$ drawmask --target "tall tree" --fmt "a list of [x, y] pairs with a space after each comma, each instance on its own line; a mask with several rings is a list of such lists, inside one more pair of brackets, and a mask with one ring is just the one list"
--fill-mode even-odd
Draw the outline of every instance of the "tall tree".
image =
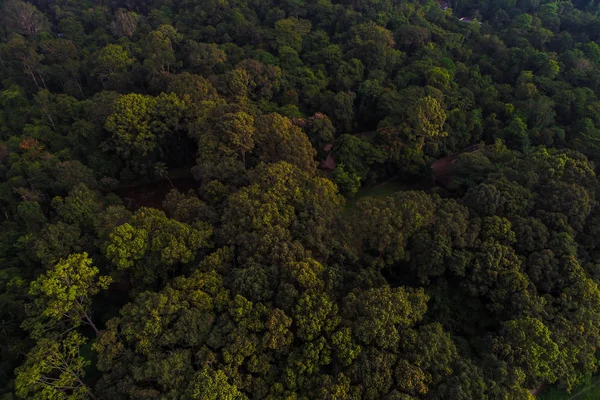
[[68, 399], [73, 400], [96, 399], [90, 387], [83, 382], [85, 370], [91, 363], [80, 355], [81, 346], [86, 343], [86, 338], [75, 332], [70, 332], [65, 338], [57, 340], [51, 339], [41, 339], [35, 347], [28, 354], [25, 363], [16, 370], [16, 394], [20, 397], [26, 399], [44, 400], [49, 399]]
[[42, 275], [31, 284], [30, 294], [34, 297], [33, 317], [25, 323], [31, 329], [33, 337], [40, 337], [50, 329], [57, 329], [61, 332], [67, 332], [83, 323], [90, 326], [97, 334], [99, 331], [92, 319], [91, 309], [92, 297], [103, 289], [107, 289], [112, 280], [110, 276], [98, 276], [99, 272], [98, 268], [94, 267], [87, 253], [73, 254], [57, 263], [53, 269]]
[[8, 28], [24, 36], [33, 36], [49, 28], [49, 23], [47, 17], [32, 4], [19, 0], [7, 0], [2, 7], [3, 20]]

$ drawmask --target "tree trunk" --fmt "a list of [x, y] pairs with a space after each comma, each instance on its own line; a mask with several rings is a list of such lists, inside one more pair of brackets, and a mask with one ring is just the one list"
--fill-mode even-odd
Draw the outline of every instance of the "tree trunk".
[[78, 375], [74, 374], [74, 377], [75, 375], [77, 381], [84, 387], [85, 387], [87, 392], [91, 399], [96, 400], [96, 398], [89, 387], [84, 383]]
[[164, 176], [166, 177], [166, 178], [170, 184], [172, 188], [176, 190], [176, 188], [169, 177], [168, 174]]
[[91, 319], [87, 314], [84, 314], [83, 318], [87, 323], [95, 332], [97, 336], [99, 335], [99, 331]]
[[55, 124], [51, 115], [47, 110], [47, 107], [44, 107], [44, 111], [50, 123], [54, 130], [56, 130], [56, 128]]
[[43, 85], [46, 90], [48, 90], [48, 89], [42, 74], [38, 73], [38, 75], [40, 79], [41, 80]]
[[40, 87], [35, 76], [33, 72], [30, 68], [26, 67], [26, 68], [29, 72], [39, 92], [40, 88]]

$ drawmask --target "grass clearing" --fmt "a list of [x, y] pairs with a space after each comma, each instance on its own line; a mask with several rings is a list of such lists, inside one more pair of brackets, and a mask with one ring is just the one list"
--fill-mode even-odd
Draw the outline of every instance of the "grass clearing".
[[433, 186], [420, 183], [408, 183], [397, 178], [393, 178], [381, 183], [360, 188], [358, 192], [352, 197], [347, 199], [346, 207], [350, 209], [354, 208], [357, 202], [362, 199], [368, 197], [374, 197], [376, 198], [389, 196], [399, 191], [418, 190], [427, 190]]
[[600, 376], [593, 377], [590, 383], [582, 387], [575, 390], [570, 394], [563, 390], [555, 388], [549, 388], [537, 397], [538, 400], [600, 400]]

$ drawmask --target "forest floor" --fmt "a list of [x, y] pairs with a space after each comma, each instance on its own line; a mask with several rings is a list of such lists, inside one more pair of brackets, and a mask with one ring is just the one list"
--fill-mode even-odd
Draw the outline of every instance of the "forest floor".
[[120, 187], [114, 192], [123, 200], [123, 204], [129, 209], [133, 210], [142, 206], [162, 209], [162, 204], [166, 196], [174, 187], [181, 193], [187, 193], [190, 189], [194, 190], [199, 187], [199, 183], [194, 179], [190, 168], [178, 168], [169, 170], [168, 174], [169, 178], [173, 185], [166, 178], [152, 182], [147, 182], [128, 185]]
[[[200, 186], [193, 176], [190, 168], [175, 168], [168, 171], [170, 181], [165, 178], [149, 182], [143, 182], [124, 185], [114, 191], [122, 199], [125, 206], [130, 209], [136, 209], [142, 206], [162, 209], [162, 204], [167, 194], [174, 188], [183, 193], [187, 193], [190, 189], [195, 190]], [[407, 182], [395, 177], [373, 185], [362, 187], [355, 196], [347, 199], [347, 208], [353, 208], [360, 199], [367, 197], [384, 197], [400, 191], [415, 190], [429, 190], [436, 187], [447, 188], [452, 178], [454, 164], [457, 158], [461, 154], [478, 150], [480, 145], [471, 145], [458, 152], [439, 159], [432, 163], [431, 167], [436, 184], [421, 182]]]

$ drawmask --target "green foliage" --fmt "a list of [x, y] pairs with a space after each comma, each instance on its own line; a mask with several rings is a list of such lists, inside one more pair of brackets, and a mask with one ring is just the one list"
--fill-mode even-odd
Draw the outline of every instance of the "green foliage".
[[230, 385], [227, 381], [227, 376], [222, 370], [212, 371], [206, 367], [194, 375], [186, 392], [185, 397], [190, 399], [225, 400], [241, 400], [247, 398], [234, 386]]
[[33, 317], [26, 323], [32, 331], [32, 336], [39, 337], [48, 329], [67, 323], [68, 329], [79, 326], [82, 322], [90, 325], [96, 332], [98, 331], [91, 318], [91, 305], [92, 297], [102, 290], [107, 289], [113, 279], [107, 276], [97, 276], [99, 272], [98, 268], [92, 266], [92, 261], [86, 252], [81, 254], [73, 254], [56, 264], [53, 269], [42, 275], [31, 284], [30, 294], [35, 298], [35, 310], [33, 310]]
[[[572, 392], [597, 372], [600, 337], [600, 187], [596, 173], [600, 152], [600, 46], [600, 10], [594, 2], [575, 0], [557, 2], [476, 0], [443, 2], [391, 1], [207, 1], [101, 2], [5, 0], [0, 15], [0, 397], [142, 399], [531, 399], [534, 391], [549, 384]], [[342, 194], [353, 199], [346, 208]]]
[[352, 196], [358, 192], [361, 184], [361, 178], [353, 172], [349, 173], [344, 165], [345, 164], [338, 164], [333, 172], [332, 176], [332, 180], [336, 183], [341, 193]]
[[156, 161], [167, 158], [170, 154], [172, 146], [183, 140], [186, 134], [181, 122], [184, 118], [188, 108], [187, 104], [173, 93], [167, 95], [163, 93], [156, 97], [133, 94], [122, 95], [117, 98], [113, 107], [113, 113], [109, 115], [104, 124], [105, 129], [113, 136], [103, 144], [105, 150], [113, 151], [138, 174], [142, 175], [151, 174], [151, 166], [155, 165]]
[[308, 34], [311, 29], [311, 25], [310, 21], [296, 18], [289, 18], [280, 20], [275, 23], [275, 29], [273, 33], [276, 42], [279, 47], [288, 46], [298, 51], [301, 49], [302, 43], [302, 38]]
[[28, 354], [25, 363], [16, 370], [16, 393], [19, 397], [29, 399], [49, 399], [53, 398], [68, 399], [87, 399], [91, 397], [91, 390], [82, 380], [85, 374], [85, 368], [91, 363], [80, 355], [80, 348], [87, 340], [78, 333], [71, 332], [63, 340], [56, 340], [42, 339]]
[[115, 104], [115, 111], [106, 121], [105, 128], [112, 134], [117, 152], [124, 157], [129, 157], [133, 152], [140, 153], [144, 156], [156, 148], [156, 136], [152, 133], [150, 125], [150, 114], [155, 102], [153, 98], [135, 94], [128, 94], [120, 97]]
[[134, 59], [130, 58], [126, 49], [117, 44], [109, 44], [97, 52], [95, 60], [95, 67], [92, 74], [97, 77], [107, 88], [118, 88], [121, 82], [126, 79], [126, 74], [127, 68], [133, 64]]
[[371, 289], [358, 295], [349, 295], [345, 300], [346, 313], [353, 313], [360, 322], [354, 329], [354, 334], [360, 342], [366, 345], [375, 344], [383, 349], [393, 348], [399, 344], [399, 330], [406, 329], [422, 318], [426, 310], [426, 304], [427, 298], [423, 291], [407, 291], [402, 288], [393, 290], [387, 286], [379, 289]]
[[9, 31], [12, 31], [24, 36], [33, 36], [46, 30], [50, 26], [46, 16], [32, 4], [18, 0], [9, 0], [3, 4], [2, 12], [4, 21]]
[[444, 123], [446, 119], [446, 115], [439, 101], [433, 97], [428, 96], [418, 100], [413, 109], [409, 112], [416, 135], [428, 138], [434, 138], [440, 136], [445, 136], [448, 134], [444, 130]]
[[517, 320], [507, 321], [504, 325], [501, 336], [494, 345], [495, 352], [512, 367], [521, 368], [533, 385], [543, 382], [553, 383], [556, 379], [555, 372], [557, 368], [556, 362], [559, 356], [559, 348], [551, 339], [551, 333], [545, 325], [538, 319], [527, 317]]
[[372, 165], [382, 161], [382, 157], [379, 150], [370, 143], [352, 135], [341, 135], [336, 141], [334, 145], [333, 152], [335, 158], [339, 165], [340, 170], [336, 174], [342, 174], [341, 179], [344, 172], [349, 175], [349, 179], [355, 180], [357, 177], [362, 183], [367, 179]]
[[200, 249], [209, 247], [209, 239], [212, 234], [212, 229], [209, 224], [200, 222], [191, 226], [175, 220], [167, 218], [164, 212], [149, 208], [140, 208], [133, 216], [130, 221], [114, 228], [106, 244], [105, 255], [118, 270], [129, 270], [132, 283], [137, 286], [150, 285], [161, 279], [166, 279], [167, 275], [174, 272], [180, 266], [188, 264], [195, 259]]

